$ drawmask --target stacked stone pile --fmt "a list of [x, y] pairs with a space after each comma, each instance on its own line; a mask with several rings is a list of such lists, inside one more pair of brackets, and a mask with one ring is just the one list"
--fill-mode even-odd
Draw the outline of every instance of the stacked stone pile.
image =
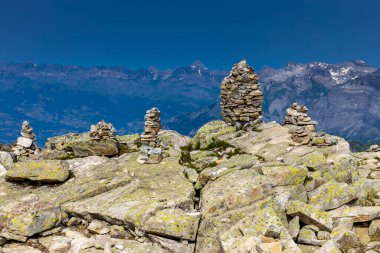
[[307, 114], [308, 110], [307, 106], [301, 105], [296, 104], [298, 103], [294, 103], [287, 109], [286, 113], [284, 125], [289, 128], [292, 135], [292, 141], [302, 144], [307, 144], [321, 147], [334, 145], [337, 143], [337, 139], [325, 133], [317, 133], [316, 128], [317, 122], [312, 120]]
[[115, 139], [116, 135], [116, 130], [112, 124], [110, 123], [106, 123], [106, 122], [102, 120], [96, 125], [92, 125], [91, 128], [90, 133], [90, 137], [95, 140], [114, 139]]
[[380, 148], [379, 145], [375, 144], [376, 145], [371, 145], [367, 151], [370, 152], [380, 152]]
[[23, 156], [28, 157], [36, 154], [40, 150], [37, 148], [36, 141], [36, 136], [34, 132], [29, 123], [30, 122], [24, 121], [22, 124], [21, 135], [22, 136], [17, 139], [17, 143], [16, 145], [13, 149], [14, 154], [17, 156]]
[[144, 132], [141, 136], [141, 143], [142, 145], [140, 149], [140, 155], [138, 158], [138, 162], [142, 164], [147, 163], [153, 164], [160, 163], [162, 159], [162, 151], [159, 147], [158, 131], [159, 132], [161, 128], [160, 114], [161, 115], [160, 111], [154, 107], [146, 112], [144, 119]]
[[158, 140], [157, 136], [159, 131], [160, 131], [161, 127], [160, 115], [161, 115], [160, 111], [156, 108], [152, 108], [146, 112], [146, 114], [144, 118], [144, 132], [141, 136], [141, 141], [142, 143], [151, 147], [156, 147], [158, 144]]
[[310, 126], [309, 128], [313, 131], [315, 131], [315, 125], [317, 125], [317, 121], [312, 121], [310, 117], [308, 117], [307, 112], [308, 112], [308, 108], [304, 105], [301, 106], [296, 103], [293, 103], [287, 110], [286, 112], [287, 114], [285, 118], [285, 124], [290, 124], [298, 126]]
[[259, 81], [258, 77], [255, 73], [253, 68], [248, 65], [245, 60], [243, 60], [237, 64], [235, 64], [229, 75], [222, 81], [221, 88], [221, 107], [223, 120], [230, 125], [236, 126], [239, 128], [244, 128], [255, 127], [262, 122], [262, 109], [263, 95], [260, 89]]
[[284, 125], [290, 129], [290, 133], [292, 134], [292, 138], [295, 142], [303, 144], [307, 144], [311, 141], [312, 133], [315, 132], [315, 127], [318, 123], [316, 121], [312, 121], [310, 117], [307, 116], [308, 109], [305, 105], [301, 106], [296, 103], [294, 103], [287, 109], [286, 113]]

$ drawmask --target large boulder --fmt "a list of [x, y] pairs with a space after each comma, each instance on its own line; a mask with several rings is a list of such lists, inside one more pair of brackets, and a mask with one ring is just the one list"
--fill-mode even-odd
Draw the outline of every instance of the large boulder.
[[116, 140], [118, 141], [120, 149], [120, 154], [129, 153], [135, 152], [138, 151], [141, 144], [139, 135], [136, 133], [137, 134], [132, 134], [120, 136], [116, 136]]
[[200, 213], [187, 213], [180, 209], [165, 209], [158, 212], [153, 216], [147, 220], [145, 225], [145, 229], [148, 233], [157, 234], [170, 234], [174, 238], [187, 240], [191, 241], [195, 241], [200, 217]]
[[38, 160], [33, 160], [29, 161], [25, 161], [13, 164], [11, 168], [6, 172], [5, 179], [9, 181], [19, 182], [24, 181], [32, 181], [46, 183], [60, 183], [66, 181], [68, 178], [70, 173], [68, 167], [68, 165], [60, 161], [50, 160], [36, 161]]
[[289, 185], [302, 184], [306, 178], [307, 172], [308, 172], [306, 168], [305, 167], [293, 166], [288, 166], [281, 165], [277, 166], [266, 166], [262, 167], [262, 171], [264, 175], [268, 177], [270, 183], [274, 186], [284, 186]]
[[199, 129], [196, 134], [191, 140], [190, 144], [192, 149], [207, 149], [213, 146], [215, 143], [218, 137], [229, 133], [236, 132], [236, 127], [230, 126], [225, 123], [226, 122], [220, 121], [213, 121], [206, 124]]
[[[101, 156], [113, 156], [119, 154], [119, 145], [117, 140], [111, 139], [97, 140], [93, 140], [87, 132], [83, 134], [69, 134], [48, 139], [45, 145], [48, 155], [52, 156], [56, 153], [58, 157], [56, 159], [66, 158], [81, 157], [85, 157], [94, 155]], [[53, 154], [48, 152], [50, 150], [54, 150]], [[66, 157], [63, 155], [66, 154]]]
[[76, 176], [60, 184], [36, 187], [36, 185], [22, 184], [17, 184], [6, 181], [4, 178], [0, 178], [0, 228], [1, 226], [0, 236], [8, 238], [9, 240], [26, 241], [28, 237], [50, 229], [58, 225], [66, 217], [60, 206], [64, 203], [74, 201], [96, 195], [101, 193], [128, 183], [131, 179], [131, 175], [125, 172], [125, 168], [121, 166], [117, 166], [115, 162], [110, 163], [108, 158], [94, 157], [80, 158], [67, 161], [70, 171]]
[[345, 204], [350, 202], [356, 198], [355, 191], [354, 187], [350, 186], [345, 183], [339, 183], [333, 180], [324, 184], [308, 194], [309, 196], [309, 204], [321, 210], [329, 210], [337, 208]]
[[259, 156], [262, 160], [269, 161], [275, 161], [279, 157], [280, 157], [284, 154], [289, 152], [288, 149], [291, 145], [295, 145], [291, 138], [291, 134], [289, 134], [289, 130], [285, 128], [274, 122], [273, 122], [263, 124], [258, 127], [257, 131], [247, 131], [249, 132], [240, 131], [236, 133], [233, 132], [218, 136], [216, 140], [225, 142], [235, 147], [241, 149], [245, 153]]
[[14, 160], [11, 154], [7, 152], [3, 151], [0, 151], [0, 177], [5, 175], [7, 171], [7, 167], [13, 164], [14, 162]]
[[313, 206], [307, 204], [300, 201], [289, 201], [286, 206], [286, 210], [287, 214], [293, 217], [298, 216], [303, 223], [310, 225], [314, 225], [321, 229], [321, 230], [330, 231], [333, 229], [333, 221], [330, 214], [319, 210]]
[[186, 136], [182, 135], [175, 131], [171, 130], [160, 130], [158, 134], [159, 142], [160, 140], [160, 145], [164, 147], [165, 148], [170, 148], [179, 149], [179, 148], [187, 146], [190, 140], [190, 138]]
[[[120, 168], [124, 169], [125, 173], [133, 175], [131, 182], [92, 197], [68, 203], [63, 205], [64, 209], [69, 213], [85, 217], [89, 215], [93, 217], [102, 217], [102, 219], [109, 221], [116, 221], [120, 224], [124, 224], [131, 228], [135, 228], [145, 233], [152, 233], [162, 235], [166, 237], [194, 241], [198, 222], [200, 217], [194, 208], [194, 203], [195, 191], [192, 184], [186, 179], [183, 173], [184, 168], [179, 164], [177, 159], [169, 157], [159, 164], [140, 164], [136, 161], [138, 154], [134, 153], [126, 157], [119, 157], [117, 165], [115, 164], [113, 169]], [[112, 167], [106, 170], [112, 171]]]
[[301, 250], [296, 245], [287, 231], [280, 218], [274, 209], [270, 207], [265, 207], [254, 213], [248, 215], [234, 225], [222, 232], [220, 238], [223, 252], [255, 252], [258, 244], [260, 246], [261, 238], [267, 236], [281, 241], [281, 245], [280, 249], [283, 249], [283, 252], [288, 252], [301, 253]]
[[216, 163], [219, 159], [216, 153], [211, 151], [205, 150], [195, 150], [190, 152], [190, 158], [187, 164], [186, 165], [194, 168], [199, 172], [207, 168], [215, 166], [218, 163]]
[[27, 206], [32, 209], [26, 210], [25, 208], [21, 209], [17, 212], [9, 214], [3, 218], [2, 225], [4, 226], [2, 231], [0, 235], [8, 238], [9, 239], [17, 240], [17, 238], [8, 237], [6, 232], [18, 235], [22, 237], [29, 237], [41, 232], [48, 230], [58, 225], [65, 218], [65, 214], [61, 210], [61, 208], [42, 201], [37, 201], [33, 203], [40, 205], [38, 208], [31, 206]]
[[257, 167], [261, 165], [257, 157], [251, 155], [245, 154], [237, 155], [226, 161], [224, 161], [214, 166], [209, 167], [205, 169], [199, 174], [199, 180], [203, 187], [209, 181], [214, 181], [219, 178], [223, 176], [238, 170], [253, 169], [257, 166]]
[[201, 199], [202, 206], [201, 207], [203, 218], [210, 216], [215, 216], [227, 211], [232, 210], [250, 205], [260, 200], [264, 199], [267, 195], [265, 186], [266, 182], [265, 177], [253, 170], [238, 170], [228, 174], [228, 176], [224, 176], [217, 179], [211, 183], [206, 185], [202, 190]]
[[334, 220], [342, 218], [351, 218], [356, 222], [367, 222], [375, 219], [380, 217], [380, 206], [356, 206], [350, 207], [346, 206], [342, 206], [341, 208], [336, 209], [329, 212], [331, 216]]
[[0, 164], [2, 164], [4, 166], [9, 166], [13, 164], [14, 163], [14, 159], [10, 153], [4, 151], [0, 151]]
[[368, 234], [370, 237], [372, 241], [380, 241], [380, 220], [373, 220], [370, 225], [369, 228]]

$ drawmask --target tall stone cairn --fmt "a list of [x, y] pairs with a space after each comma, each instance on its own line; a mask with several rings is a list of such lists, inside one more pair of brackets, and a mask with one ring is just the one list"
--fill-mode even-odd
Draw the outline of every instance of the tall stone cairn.
[[38, 149], [36, 143], [36, 136], [33, 130], [28, 121], [24, 121], [22, 124], [21, 133], [21, 137], [18, 138], [16, 146], [13, 148], [13, 152], [14, 152], [16, 156], [21, 156], [28, 157], [36, 154], [36, 152]]
[[242, 128], [255, 127], [262, 122], [262, 109], [263, 95], [260, 89], [259, 78], [255, 73], [253, 68], [248, 65], [245, 60], [243, 60], [237, 64], [235, 64], [230, 73], [229, 76], [225, 77], [221, 85], [221, 107], [223, 120], [228, 124]]
[[90, 131], [90, 135], [91, 139], [97, 140], [114, 139], [116, 138], [116, 130], [112, 124], [111, 123], [107, 123], [103, 120], [98, 123], [99, 124], [93, 125], [92, 124]]
[[305, 105], [301, 106], [294, 102], [286, 111], [286, 113], [284, 125], [288, 127], [292, 136], [293, 141], [302, 144], [306, 144], [310, 142], [312, 138], [312, 133], [314, 133], [316, 129], [315, 127], [318, 123], [316, 121], [312, 121], [310, 117], [307, 116], [308, 109]]
[[159, 142], [157, 135], [161, 128], [161, 124], [160, 117], [161, 113], [158, 109], [154, 107], [146, 112], [146, 114], [144, 118], [144, 132], [141, 136], [141, 143], [148, 146], [153, 147], [153, 148], [158, 146], [158, 142]]

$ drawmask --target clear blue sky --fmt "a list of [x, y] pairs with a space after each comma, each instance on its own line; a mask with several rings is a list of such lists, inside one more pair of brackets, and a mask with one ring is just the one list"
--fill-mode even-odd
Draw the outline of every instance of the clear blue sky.
[[234, 62], [246, 57], [257, 68], [267, 65], [279, 67], [290, 62], [322, 61], [331, 63], [355, 59], [361, 59], [375, 66], [380, 66], [380, 0], [267, 0], [257, 1], [251, 0], [219, 1], [195, 0], [190, 1], [128, 0], [0, 0], [0, 61], [31, 61], [39, 63], [52, 63], [82, 65], [121, 65], [133, 68], [155, 66], [161, 69], [187, 65], [198, 59], [202, 61], [210, 68], [229, 69]]

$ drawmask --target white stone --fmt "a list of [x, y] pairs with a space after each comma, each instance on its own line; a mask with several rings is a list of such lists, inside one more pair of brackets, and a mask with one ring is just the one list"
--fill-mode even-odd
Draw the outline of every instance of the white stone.
[[17, 145], [24, 147], [24, 148], [28, 148], [32, 146], [33, 141], [34, 140], [23, 137], [19, 137], [17, 140]]
[[7, 171], [3, 165], [1, 163], [0, 166], [0, 177], [1, 177], [5, 175]]
[[87, 229], [91, 232], [97, 234], [102, 235], [100, 234], [105, 234], [110, 232], [110, 227], [108, 223], [101, 221], [97, 220], [93, 220], [89, 225]]
[[2, 151], [0, 151], [0, 164], [5, 165], [9, 165], [13, 164], [13, 159], [10, 153]]

